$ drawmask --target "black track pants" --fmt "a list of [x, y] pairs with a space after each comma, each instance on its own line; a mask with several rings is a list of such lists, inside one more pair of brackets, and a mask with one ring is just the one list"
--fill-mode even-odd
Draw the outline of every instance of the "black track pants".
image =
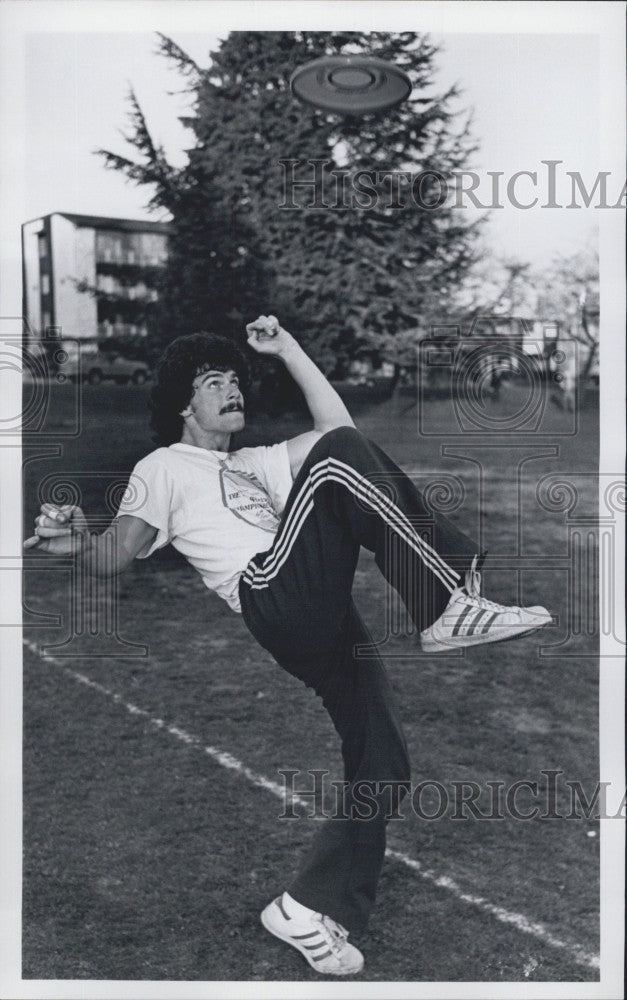
[[[405, 741], [392, 692], [380, 658], [376, 652], [356, 658], [355, 647], [373, 642], [351, 599], [351, 587], [361, 545], [374, 552], [377, 566], [400, 595], [419, 631], [426, 627], [440, 615], [478, 550], [477, 545], [445, 518], [431, 512], [410, 480], [383, 451], [353, 428], [343, 427], [325, 434], [311, 450], [294, 483], [272, 549], [252, 558], [239, 583], [243, 617], [252, 634], [280, 665], [319, 694], [341, 738], [346, 780], [350, 783], [343, 811], [350, 819], [328, 819], [321, 826], [289, 892], [300, 903], [333, 918], [354, 932], [365, 928], [372, 907], [385, 850], [385, 815], [389, 813], [390, 793], [383, 783], [409, 783], [410, 771]], [[354, 797], [365, 782], [383, 782], [376, 809], [359, 805]]]

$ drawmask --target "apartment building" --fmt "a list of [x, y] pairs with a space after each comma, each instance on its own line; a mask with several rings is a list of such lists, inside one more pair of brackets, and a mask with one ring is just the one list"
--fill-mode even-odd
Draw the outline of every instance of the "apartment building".
[[32, 336], [36, 339], [51, 335], [60, 340], [68, 339], [94, 343], [116, 335], [146, 337], [146, 304], [157, 298], [153, 280], [167, 260], [167, 239], [171, 227], [166, 223], [55, 212], [22, 224], [23, 295], [23, 313]]

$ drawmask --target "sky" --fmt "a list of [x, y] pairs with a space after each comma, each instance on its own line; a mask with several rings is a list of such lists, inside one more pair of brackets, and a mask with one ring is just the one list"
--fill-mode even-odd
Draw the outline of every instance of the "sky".
[[526, 211], [509, 205], [501, 189], [502, 208], [490, 210], [484, 237], [490, 252], [500, 259], [517, 259], [542, 269], [557, 255], [572, 255], [595, 242], [600, 209], [546, 209], [546, 158], [562, 161], [558, 169], [558, 202], [569, 203], [571, 185], [565, 171], [578, 171], [589, 189], [599, 169], [613, 170], [608, 185], [610, 195], [620, 193], [615, 151], [610, 150], [610, 164], [602, 148], [613, 122], [606, 98], [609, 83], [621, 88], [624, 62], [619, 33], [612, 29], [620, 3], [447, 2], [274, 3], [270, 0], [215, 3], [211, 0], [92, 0], [88, 3], [69, 0], [12, 0], [0, 4], [0, 217], [2, 221], [0, 309], [15, 316], [20, 308], [20, 226], [24, 221], [55, 211], [148, 219], [149, 192], [126, 181], [119, 172], [107, 171], [93, 151], [102, 148], [131, 153], [121, 134], [128, 123], [128, 90], [133, 86], [154, 138], [163, 144], [172, 163], [182, 165], [191, 137], [177, 119], [191, 106], [182, 77], [157, 51], [157, 29], [171, 37], [202, 66], [208, 65], [209, 53], [230, 30], [367, 28], [387, 30], [410, 28], [427, 32], [440, 49], [436, 58], [437, 88], [442, 91], [455, 82], [463, 90], [457, 108], [473, 111], [473, 134], [481, 146], [471, 166], [480, 175], [479, 198], [489, 201], [487, 171], [503, 171], [503, 182], [519, 171], [537, 171], [536, 192], [529, 178], [520, 178], [517, 188], [521, 201], [539, 195], [539, 205]]
[[[148, 192], [127, 183], [119, 173], [107, 171], [93, 150], [102, 147], [124, 153], [129, 151], [121, 135], [128, 122], [128, 87], [133, 86], [155, 139], [162, 142], [173, 164], [183, 164], [190, 134], [177, 120], [190, 106], [183, 78], [156, 50], [156, 34], [146, 32], [106, 33], [45, 31], [25, 36], [25, 61], [26, 219], [55, 210], [145, 218]], [[518, 170], [538, 171], [540, 192], [546, 172], [542, 159], [563, 160], [559, 174], [576, 169], [589, 181], [599, 168], [598, 124], [599, 86], [598, 39], [589, 35], [541, 34], [474, 34], [434, 33], [431, 38], [442, 48], [436, 59], [438, 88], [442, 89], [456, 82], [463, 92], [458, 109], [473, 108], [473, 132], [481, 147], [472, 165], [481, 175], [479, 198], [490, 201], [486, 171], [503, 171], [506, 180]], [[499, 254], [545, 263], [556, 253], [566, 253], [594, 238], [595, 210], [524, 210], [508, 206], [491, 212], [487, 239]], [[208, 65], [208, 52], [219, 43], [216, 33], [168, 32], [200, 65]], [[522, 179], [518, 186], [521, 201], [531, 196], [531, 183]]]

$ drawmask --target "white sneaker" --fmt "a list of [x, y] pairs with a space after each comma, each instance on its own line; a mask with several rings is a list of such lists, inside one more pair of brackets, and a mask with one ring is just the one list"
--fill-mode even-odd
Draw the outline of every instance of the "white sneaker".
[[465, 588], [455, 588], [446, 608], [439, 619], [421, 633], [421, 646], [424, 652], [449, 652], [458, 648], [508, 640], [533, 632], [552, 621], [551, 615], [544, 607], [536, 606], [525, 608], [501, 605], [479, 596], [481, 575], [476, 569], [477, 557], [474, 557], [471, 569], [466, 574]]
[[350, 975], [360, 972], [364, 964], [364, 958], [360, 951], [348, 942], [348, 931], [329, 917], [306, 908], [284, 893], [267, 906], [261, 913], [261, 922], [270, 933], [290, 944], [302, 953], [310, 965], [319, 973], [335, 975]]

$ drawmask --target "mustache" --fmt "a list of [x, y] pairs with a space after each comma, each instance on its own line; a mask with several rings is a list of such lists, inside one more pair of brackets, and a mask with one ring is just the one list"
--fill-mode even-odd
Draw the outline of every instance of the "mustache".
[[238, 402], [234, 402], [226, 405], [220, 410], [220, 414], [223, 414], [231, 412], [244, 412], [244, 407], [242, 403]]

